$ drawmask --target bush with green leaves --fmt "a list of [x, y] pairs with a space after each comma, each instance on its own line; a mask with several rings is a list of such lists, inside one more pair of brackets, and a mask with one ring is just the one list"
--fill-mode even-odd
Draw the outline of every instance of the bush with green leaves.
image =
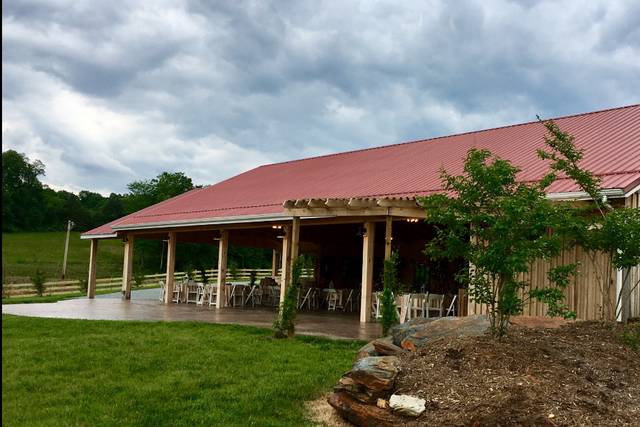
[[139, 288], [143, 286], [145, 278], [145, 277], [142, 271], [136, 271], [134, 274], [133, 280], [133, 284], [135, 288]]
[[[549, 314], [570, 318], [575, 316], [563, 302], [564, 292], [577, 268], [575, 264], [555, 266], [548, 275], [548, 285], [531, 292], [530, 283], [519, 279], [521, 275], [528, 272], [532, 262], [558, 256], [563, 250], [576, 244], [584, 228], [583, 213], [570, 204], [553, 202], [546, 197], [546, 191], [558, 177], [553, 168], [538, 183], [520, 182], [516, 179], [520, 169], [506, 160], [497, 157], [487, 150], [470, 149], [464, 163], [464, 175], [454, 176], [441, 171], [444, 193], [419, 198], [419, 202], [427, 211], [427, 222], [434, 226], [437, 235], [426, 247], [426, 254], [434, 259], [447, 258], [451, 259], [462, 258], [469, 263], [456, 276], [468, 289], [471, 299], [478, 303], [487, 305], [493, 335], [502, 336], [507, 332], [510, 316], [522, 313], [524, 302], [531, 298], [539, 299], [550, 306]], [[559, 139], [567, 140], [558, 128], [556, 133], [548, 131], [547, 146], [557, 144]], [[570, 177], [585, 175], [578, 167]]]
[[277, 338], [283, 338], [292, 337], [295, 333], [295, 320], [297, 313], [298, 294], [301, 286], [301, 278], [303, 270], [307, 267], [308, 261], [304, 255], [301, 255], [293, 261], [292, 265], [291, 282], [287, 287], [285, 293], [285, 297], [279, 307], [279, 312], [273, 326], [274, 330], [274, 336]]
[[238, 280], [239, 276], [239, 272], [238, 265], [235, 263], [229, 263], [229, 267], [228, 269], [229, 275], [232, 279], [233, 280]]
[[86, 278], [80, 278], [79, 281], [78, 288], [79, 286], [79, 291], [84, 294], [87, 294], [88, 290], [88, 279]]
[[31, 278], [32, 283], [35, 290], [38, 296], [42, 296], [44, 294], [45, 288], [45, 283], [46, 279], [44, 273], [39, 269], [37, 269], [35, 273]]
[[391, 327], [399, 323], [399, 318], [395, 301], [395, 295], [398, 291], [398, 276], [397, 272], [398, 254], [397, 252], [393, 252], [390, 259], [384, 260], [383, 279], [383, 291], [380, 300], [381, 322], [383, 333], [383, 335], [387, 335]]

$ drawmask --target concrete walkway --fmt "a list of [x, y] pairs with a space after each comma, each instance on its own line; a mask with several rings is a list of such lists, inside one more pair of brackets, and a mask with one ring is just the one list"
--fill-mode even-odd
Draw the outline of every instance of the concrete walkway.
[[[124, 301], [111, 295], [102, 298], [90, 299], [84, 298], [61, 301], [54, 303], [2, 305], [3, 314], [37, 317], [54, 318], [101, 320], [177, 321], [190, 321], [216, 323], [248, 325], [271, 328], [275, 317], [275, 308], [247, 308], [243, 309], [227, 308], [217, 310], [213, 308], [195, 306], [194, 304], [176, 304], [164, 305], [156, 299], [139, 299], [134, 295], [132, 300]], [[357, 313], [347, 313], [319, 311], [315, 312], [302, 312], [297, 315], [296, 332], [300, 334], [342, 339], [352, 339], [371, 340], [380, 336], [381, 332], [380, 325], [374, 323], [361, 325]]]

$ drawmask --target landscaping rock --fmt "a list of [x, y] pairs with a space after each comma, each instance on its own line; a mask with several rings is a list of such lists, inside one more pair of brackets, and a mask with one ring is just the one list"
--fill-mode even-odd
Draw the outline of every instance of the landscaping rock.
[[488, 318], [483, 315], [473, 315], [475, 316], [457, 317], [445, 317], [436, 319], [429, 323], [418, 325], [417, 330], [409, 334], [401, 341], [400, 345], [403, 349], [413, 351], [436, 339], [444, 337], [454, 337], [477, 336], [485, 334], [489, 330], [490, 324]]
[[412, 396], [404, 395], [399, 395], [393, 394], [389, 401], [389, 405], [394, 412], [403, 415], [407, 416], [416, 417], [420, 415], [425, 411], [426, 407], [426, 402], [424, 399], [418, 398]]
[[402, 341], [408, 336], [415, 333], [419, 330], [423, 328], [430, 323], [438, 319], [436, 318], [414, 318], [404, 323], [393, 326], [390, 331], [392, 339], [393, 345], [400, 346]]
[[337, 410], [340, 415], [357, 426], [390, 426], [394, 425], [394, 417], [388, 410], [379, 408], [375, 405], [364, 404], [343, 391], [333, 393], [329, 396], [328, 403]]
[[393, 355], [392, 356], [368, 357], [356, 361], [349, 375], [355, 382], [362, 385], [371, 392], [378, 392], [392, 389], [396, 378], [399, 372], [399, 359]]
[[377, 392], [369, 390], [364, 386], [356, 382], [351, 378], [350, 373], [348, 373], [340, 379], [338, 383], [334, 388], [334, 392], [345, 392], [354, 398], [364, 403], [372, 404], [377, 402], [380, 397], [387, 397], [389, 393], [386, 391], [377, 391]]
[[387, 337], [379, 339], [373, 341], [372, 344], [375, 350], [379, 355], [386, 356], [394, 356], [405, 352], [405, 350], [398, 346], [393, 343], [393, 337]]
[[357, 360], [361, 359], [365, 357], [377, 356], [379, 355], [376, 351], [374, 346], [372, 342], [368, 343], [364, 346], [360, 348], [357, 354], [356, 358]]

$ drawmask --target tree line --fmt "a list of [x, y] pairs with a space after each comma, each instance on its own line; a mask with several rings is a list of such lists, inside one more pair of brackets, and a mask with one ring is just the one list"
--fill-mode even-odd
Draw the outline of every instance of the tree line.
[[[130, 182], [125, 194], [112, 193], [108, 196], [89, 191], [81, 191], [77, 194], [63, 190], [55, 190], [42, 183], [40, 178], [45, 175], [45, 164], [39, 160], [30, 160], [26, 155], [13, 150], [2, 152], [2, 232], [53, 231], [65, 231], [68, 219], [73, 221], [75, 231], [86, 231], [195, 188], [192, 179], [182, 172], [163, 172], [154, 178]], [[183, 270], [191, 268], [213, 268], [217, 257], [217, 246], [211, 245], [181, 243], [176, 261], [176, 268]], [[141, 240], [136, 242], [135, 261], [140, 271], [147, 273], [161, 271], [160, 261], [162, 257], [163, 245], [162, 241]], [[271, 262], [270, 251], [262, 249], [229, 247], [229, 264], [238, 268], [267, 268]]]
[[128, 186], [128, 193], [122, 194], [112, 193], [108, 196], [89, 191], [81, 191], [77, 194], [63, 190], [56, 191], [41, 182], [40, 177], [45, 175], [45, 165], [39, 160], [32, 161], [23, 154], [12, 150], [2, 152], [2, 224], [3, 232], [28, 231], [63, 231], [69, 219], [75, 223], [75, 230], [86, 231], [93, 228], [177, 195], [194, 188], [192, 180], [182, 172], [171, 173], [165, 172], [152, 179], [131, 182]]

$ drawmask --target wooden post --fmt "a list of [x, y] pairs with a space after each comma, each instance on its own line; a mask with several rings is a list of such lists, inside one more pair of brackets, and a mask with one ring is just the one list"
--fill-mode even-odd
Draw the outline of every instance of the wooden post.
[[388, 261], [391, 257], [392, 251], [392, 217], [387, 215], [385, 226], [385, 250], [384, 259]]
[[132, 271], [133, 267], [133, 257], [134, 241], [135, 239], [133, 235], [126, 235], [124, 242], [124, 250], [123, 271], [122, 294], [122, 298], [127, 300], [131, 298]]
[[74, 224], [72, 220], [68, 220], [66, 235], [65, 246], [63, 260], [62, 274], [61, 275], [62, 280], [64, 280], [66, 276], [68, 254], [70, 235], [71, 228], [72, 228]]
[[228, 244], [229, 239], [227, 230], [221, 230], [220, 233], [218, 260], [217, 296], [216, 303], [216, 309], [219, 309], [227, 305], [226, 290], [227, 262]]
[[272, 252], [272, 266], [271, 277], [275, 279], [275, 278], [277, 274], [277, 269], [278, 251], [275, 249], [273, 249]]
[[87, 297], [91, 299], [95, 297], [96, 289], [96, 275], [97, 257], [98, 239], [90, 239], [90, 249], [89, 268], [87, 286]]
[[360, 322], [363, 323], [371, 322], [371, 311], [372, 295], [373, 273], [374, 248], [375, 234], [375, 222], [365, 222], [365, 233], [363, 237], [363, 251], [361, 295], [361, 301]]
[[300, 225], [300, 217], [293, 217], [292, 221], [291, 234], [291, 262], [293, 263], [299, 255], [299, 247]]
[[172, 301], [174, 288], [174, 275], [175, 269], [176, 251], [176, 247], [177, 237], [175, 232], [169, 232], [169, 236], [167, 244], [166, 271], [165, 286], [164, 303], [169, 305]]
[[283, 240], [283, 244], [281, 256], [282, 260], [281, 270], [280, 291], [280, 303], [284, 302], [284, 297], [287, 285], [290, 278], [291, 256], [291, 237], [292, 231], [290, 225], [283, 226], [284, 235]]

